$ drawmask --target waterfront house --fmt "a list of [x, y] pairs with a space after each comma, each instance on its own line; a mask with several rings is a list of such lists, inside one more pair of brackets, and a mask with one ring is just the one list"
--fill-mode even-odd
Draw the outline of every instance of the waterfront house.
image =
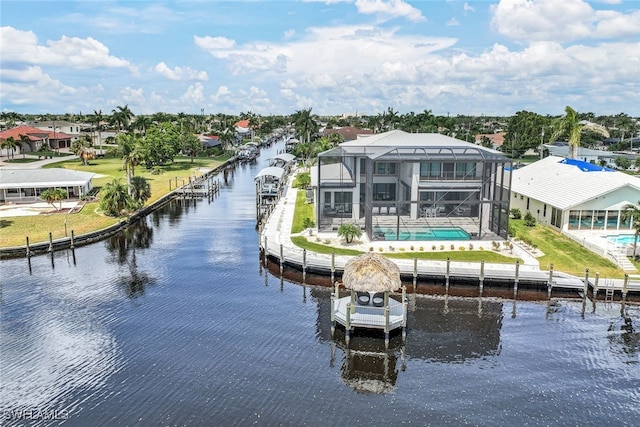
[[580, 160], [554, 156], [550, 156], [511, 172], [511, 207], [520, 209], [522, 213], [531, 212], [540, 223], [551, 225], [561, 231], [580, 230], [599, 230], [614, 234], [618, 231], [631, 230], [631, 223], [622, 219], [621, 213], [628, 204], [637, 204], [640, 199], [640, 178]]
[[356, 140], [348, 141], [319, 155], [318, 165], [312, 169], [312, 184], [316, 192], [316, 215], [319, 232], [337, 230], [342, 223], [357, 223], [371, 240], [459, 240], [507, 238], [509, 203], [509, 183], [504, 173], [512, 161], [500, 152], [437, 133], [408, 133], [396, 130], [374, 135], [360, 135]]
[[69, 170], [61, 168], [39, 169], [8, 169], [0, 168], [0, 203], [31, 203], [41, 201], [40, 194], [47, 189], [61, 188], [67, 191], [68, 199], [78, 199], [89, 194], [93, 187], [91, 179], [96, 174], [87, 172]]

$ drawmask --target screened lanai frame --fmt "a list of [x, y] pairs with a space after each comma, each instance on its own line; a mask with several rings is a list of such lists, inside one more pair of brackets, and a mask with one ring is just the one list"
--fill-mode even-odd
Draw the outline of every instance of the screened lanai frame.
[[[464, 223], [470, 239], [482, 239], [507, 238], [510, 196], [510, 175], [504, 171], [511, 169], [511, 160], [499, 152], [460, 141], [460, 144], [407, 146], [343, 145], [321, 153], [318, 158], [316, 197], [316, 215], [319, 232], [336, 231], [342, 223], [357, 223], [371, 240], [421, 240], [419, 231], [449, 224]], [[440, 170], [445, 164], [452, 169], [449, 173], [442, 172], [438, 175], [424, 175], [423, 165], [440, 165]], [[391, 188], [391, 198], [380, 197], [379, 186]], [[435, 201], [423, 200], [425, 193], [435, 195]], [[379, 233], [382, 222], [387, 233]], [[386, 171], [384, 165], [396, 165]]]

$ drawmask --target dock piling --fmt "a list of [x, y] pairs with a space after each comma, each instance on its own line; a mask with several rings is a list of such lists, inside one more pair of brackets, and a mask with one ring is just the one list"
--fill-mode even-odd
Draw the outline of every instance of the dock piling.
[[515, 268], [514, 287], [514, 299], [518, 298], [517, 297], [518, 288], [519, 276], [519, 266], [520, 268], [519, 260], [516, 260], [515, 264]]

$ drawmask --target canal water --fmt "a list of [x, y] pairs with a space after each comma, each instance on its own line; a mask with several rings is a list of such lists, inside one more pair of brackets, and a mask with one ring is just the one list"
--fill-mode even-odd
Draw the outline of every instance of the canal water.
[[69, 251], [26, 259], [5, 260], [1, 262], [0, 403], [1, 425], [129, 426], [184, 425], [387, 425], [404, 423], [415, 425], [637, 425], [640, 418], [640, 314], [637, 306], [560, 300], [536, 302], [492, 299], [411, 296], [407, 340], [395, 334], [387, 352], [379, 336], [357, 333], [347, 348], [340, 330], [331, 338], [329, 311], [330, 289], [291, 282], [267, 271], [260, 265], [255, 218], [254, 178], [276, 147], [264, 151], [255, 165], [240, 165], [221, 182], [221, 193], [210, 203], [170, 204], [111, 239]]

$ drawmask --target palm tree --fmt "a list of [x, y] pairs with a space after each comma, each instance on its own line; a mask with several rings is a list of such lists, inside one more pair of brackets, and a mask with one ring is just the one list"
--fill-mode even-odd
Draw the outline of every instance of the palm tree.
[[143, 177], [139, 176], [135, 176], [131, 178], [131, 198], [140, 206], [144, 205], [144, 204], [151, 196], [151, 189], [150, 185], [147, 180]]
[[24, 150], [23, 148], [25, 144], [29, 149], [30, 151], [34, 151], [32, 146], [31, 143], [32, 143], [31, 138], [27, 135], [21, 134], [19, 135], [21, 146], [21, 150], [23, 153], [23, 157], [24, 155]]
[[146, 132], [150, 125], [151, 126], [152, 122], [151, 118], [148, 116], [137, 116], [136, 120], [134, 121], [133, 125], [136, 129], [140, 130], [143, 135], [146, 135]]
[[55, 202], [60, 202], [58, 210], [62, 210], [62, 203], [68, 196], [67, 191], [61, 188], [56, 188], [52, 189], [48, 189], [41, 192], [40, 197], [56, 209]]
[[358, 225], [349, 223], [346, 223], [339, 226], [337, 234], [345, 239], [346, 243], [351, 243], [355, 237], [361, 237], [362, 231]]
[[640, 235], [640, 200], [637, 205], [629, 204], [625, 206], [622, 212], [621, 219], [624, 221], [631, 221], [631, 227], [634, 231], [634, 245], [633, 249], [634, 259], [636, 256], [636, 251], [637, 247], [638, 239]]
[[2, 144], [0, 145], [2, 149], [6, 149], [7, 153], [7, 159], [9, 156], [9, 150], [11, 150], [12, 159], [13, 157], [14, 159], [16, 147], [18, 149], [21, 145], [12, 135], [0, 143]]
[[127, 186], [131, 192], [131, 179], [135, 174], [135, 168], [142, 160], [142, 153], [139, 144], [139, 137], [134, 134], [121, 134], [117, 136], [118, 149], [123, 160], [123, 169], [125, 173], [127, 181]]
[[106, 184], [101, 192], [100, 202], [100, 206], [108, 216], [120, 216], [125, 208], [127, 208], [131, 203], [131, 199], [128, 193], [127, 187], [121, 183], [119, 179], [115, 179], [111, 182]]
[[98, 144], [100, 147], [100, 155], [104, 154], [102, 150], [102, 142], [101, 137], [102, 123], [103, 117], [101, 109], [97, 111], [95, 109], [94, 112], [94, 122], [96, 126], [96, 130], [98, 138]]
[[91, 139], [89, 135], [86, 134], [81, 137], [72, 143], [71, 150], [75, 155], [77, 155], [85, 166], [89, 164], [87, 163], [94, 158], [94, 152], [91, 146]]
[[311, 114], [312, 108], [307, 109], [309, 110], [305, 109], [296, 111], [293, 116], [294, 124], [296, 131], [300, 136], [300, 140], [302, 143], [311, 141], [311, 133], [315, 132], [317, 126]]
[[[569, 106], [566, 106], [565, 111], [565, 115], [556, 120], [553, 125], [554, 130], [551, 137], [551, 142], [555, 141], [559, 137], [564, 136], [568, 137], [569, 149], [569, 158], [574, 159], [576, 156], [581, 139], [581, 135], [584, 125], [580, 123], [577, 112]], [[606, 130], [602, 130], [598, 128], [590, 128], [591, 130], [601, 134], [606, 135]]]
[[121, 131], [123, 129], [128, 129], [132, 118], [135, 116], [132, 111], [128, 107], [128, 105], [123, 106], [125, 107], [119, 106], [112, 110], [112, 115], [111, 120], [113, 123], [118, 125], [118, 131]]

